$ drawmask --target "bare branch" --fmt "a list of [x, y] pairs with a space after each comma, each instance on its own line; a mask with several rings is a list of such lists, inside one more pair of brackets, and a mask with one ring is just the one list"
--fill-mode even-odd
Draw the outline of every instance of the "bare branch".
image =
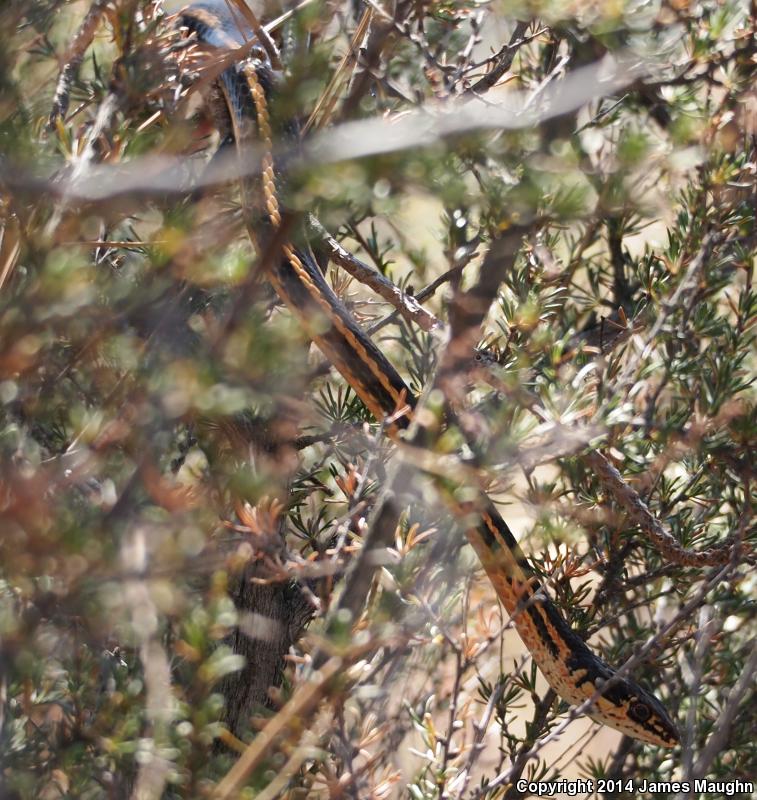
[[624, 481], [617, 469], [599, 451], [594, 451], [584, 456], [584, 460], [591, 467], [618, 504], [625, 509], [633, 523], [638, 525], [662, 555], [671, 562], [685, 566], [714, 566], [728, 563], [732, 559], [734, 551], [740, 540], [740, 536], [736, 533], [719, 546], [698, 552], [684, 548], [662, 525], [654, 516], [636, 491]]
[[509, 42], [500, 51], [495, 57], [496, 62], [492, 69], [483, 77], [470, 87], [469, 92], [480, 94], [495, 86], [505, 73], [509, 70], [518, 51], [529, 40], [524, 37], [531, 23], [529, 22], [517, 21]]
[[425, 331], [439, 330], [443, 325], [435, 316], [421, 306], [417, 299], [403, 291], [383, 275], [363, 262], [344, 248], [323, 227], [314, 216], [310, 215], [309, 226], [328, 247], [331, 259], [342, 267], [357, 280], [373, 289], [378, 295], [395, 307], [400, 315], [408, 322], [414, 322]]

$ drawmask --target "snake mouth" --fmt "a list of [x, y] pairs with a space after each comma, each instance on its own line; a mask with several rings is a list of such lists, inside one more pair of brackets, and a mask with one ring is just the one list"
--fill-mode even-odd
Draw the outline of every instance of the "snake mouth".
[[621, 680], [610, 686], [597, 702], [596, 708], [588, 715], [596, 721], [614, 728], [627, 735], [653, 745], [669, 748], [675, 747], [680, 741], [679, 731], [661, 703], [653, 696], [632, 681]]
[[651, 727], [635, 725], [621, 712], [616, 715], [607, 712], [599, 714], [595, 712], [587, 715], [593, 720], [598, 723], [612, 728], [626, 735], [650, 745], [667, 748], [676, 747], [680, 742], [680, 735], [676, 727], [669, 718], [657, 718]]
[[572, 686], [576, 693], [565, 700], [579, 704], [599, 690], [600, 694], [587, 715], [595, 721], [613, 728], [627, 735], [653, 745], [670, 748], [676, 746], [680, 741], [679, 731], [663, 705], [656, 697], [632, 679], [619, 676], [616, 671], [590, 651], [583, 642], [571, 640], [573, 655], [568, 661]]

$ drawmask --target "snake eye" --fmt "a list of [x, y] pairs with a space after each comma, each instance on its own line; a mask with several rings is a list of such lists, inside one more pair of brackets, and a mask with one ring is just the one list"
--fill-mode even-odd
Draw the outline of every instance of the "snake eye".
[[641, 702], [636, 702], [631, 705], [630, 712], [635, 719], [640, 722], [645, 722], [651, 717], [651, 709], [645, 704]]

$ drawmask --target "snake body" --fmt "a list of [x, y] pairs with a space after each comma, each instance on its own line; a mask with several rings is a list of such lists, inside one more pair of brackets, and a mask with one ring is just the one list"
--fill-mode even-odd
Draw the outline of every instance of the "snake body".
[[[594, 719], [633, 737], [658, 746], [672, 747], [680, 740], [676, 727], [659, 700], [631, 679], [617, 675], [569, 626], [548, 595], [498, 510], [487, 496], [481, 491], [465, 510], [466, 536], [475, 550], [495, 590], [545, 679], [558, 695], [572, 704], [580, 704], [602, 691], [589, 713]], [[283, 243], [280, 256], [264, 266], [269, 280], [285, 305], [296, 315], [313, 341], [354, 390], [377, 420], [392, 418], [391, 429], [396, 433], [408, 426], [417, 400], [398, 372], [352, 317], [308, 254], [292, 244]], [[282, 214], [277, 195], [267, 103], [272, 84], [270, 66], [258, 53], [226, 69], [219, 80], [237, 142], [253, 122], [265, 150], [260, 181], [265, 209], [261, 223], [270, 234], [281, 226]], [[232, 51], [244, 43], [237, 20], [231, 18], [222, 3], [202, 2], [188, 6], [179, 15], [179, 22], [203, 46]]]

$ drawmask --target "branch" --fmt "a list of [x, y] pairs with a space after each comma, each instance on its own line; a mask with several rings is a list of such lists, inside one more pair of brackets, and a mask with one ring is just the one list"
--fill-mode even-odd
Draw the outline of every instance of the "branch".
[[71, 84], [82, 62], [85, 53], [92, 41], [97, 27], [109, 4], [109, 0], [94, 0], [83, 21], [77, 31], [65, 57], [59, 74], [51, 110], [48, 122], [48, 128], [53, 131], [57, 126], [58, 120], [65, 118], [69, 105]]
[[514, 225], [492, 242], [482, 261], [478, 281], [466, 292], [455, 291], [449, 309], [450, 331], [449, 341], [441, 356], [434, 387], [441, 389], [447, 402], [454, 405], [466, 390], [468, 379], [468, 366], [481, 332], [481, 326], [505, 274], [512, 269], [524, 236], [532, 229], [530, 225]]
[[493, 87], [510, 68], [517, 53], [521, 46], [531, 40], [525, 38], [525, 34], [531, 22], [518, 21], [509, 42], [496, 56], [499, 60], [490, 71], [470, 88], [469, 92], [480, 94]]
[[[338, 602], [329, 613], [324, 625], [327, 639], [336, 628], [345, 625], [344, 615], [350, 615], [348, 624], [352, 626], [356, 622], [359, 611], [363, 608], [376, 572], [385, 560], [386, 549], [394, 540], [401, 510], [396, 497], [396, 489], [408, 476], [408, 467], [398, 463], [381, 494], [375, 508], [359, 555], [349, 570], [345, 579], [345, 585]], [[326, 661], [327, 653], [323, 650], [319, 650], [314, 653], [312, 660], [313, 668], [318, 669]]]
[[[506, 101], [495, 106], [476, 96], [449, 101], [442, 107], [429, 103], [399, 117], [378, 117], [342, 123], [312, 136], [296, 148], [286, 145], [276, 149], [275, 158], [289, 174], [315, 165], [324, 166], [349, 160], [400, 152], [437, 144], [466, 133], [507, 130], [525, 130], [577, 110], [592, 100], [611, 95], [631, 82], [645, 69], [644, 64], [624, 62], [622, 56], [605, 60], [574, 70], [559, 81], [550, 82], [538, 95], [539, 103], [534, 102], [534, 92], [508, 92]], [[25, 171], [0, 162], [0, 179], [15, 191], [66, 198], [68, 202], [84, 202], [127, 197], [133, 201], [149, 197], [180, 197], [188, 191], [258, 174], [264, 149], [249, 142], [239, 143], [240, 153], [221, 159], [199, 180], [187, 175], [186, 157], [149, 156], [123, 164], [93, 166], [85, 175], [77, 174], [58, 180], [36, 177]], [[214, 71], [206, 73], [203, 80], [212, 78], [230, 64], [244, 57], [251, 47], [249, 43], [212, 62]]]
[[[456, 260], [452, 267], [439, 276], [421, 290], [413, 295], [416, 301], [422, 302], [434, 295], [441, 286], [459, 276], [462, 271], [476, 256], [480, 238], [478, 236], [459, 250], [463, 252]], [[381, 329], [396, 320], [399, 312], [395, 311], [372, 325], [367, 331], [367, 336], [372, 336]]]
[[725, 746], [738, 708], [746, 692], [754, 686], [754, 676], [757, 671], [757, 644], [755, 644], [738, 680], [731, 688], [725, 706], [721, 711], [717, 724], [704, 749], [701, 753], [693, 769], [693, 779], [700, 779], [706, 775], [712, 762], [722, 751]]
[[269, 747], [292, 726], [298, 726], [314, 712], [333, 680], [345, 667], [342, 658], [333, 657], [321, 668], [317, 681], [307, 683], [298, 690], [278, 713], [269, 721], [218, 785], [213, 795], [213, 800], [225, 800], [236, 797], [249, 776], [269, 753]]
[[331, 259], [343, 268], [357, 280], [368, 286], [396, 309], [399, 314], [409, 323], [414, 322], [426, 332], [442, 328], [442, 323], [433, 314], [421, 306], [417, 299], [403, 291], [387, 278], [376, 270], [372, 268], [350, 253], [334, 238], [326, 230], [314, 216], [309, 215], [308, 225], [328, 247]]
[[685, 548], [662, 525], [654, 516], [636, 491], [624, 481], [617, 469], [599, 452], [595, 451], [586, 455], [584, 459], [619, 505], [624, 508], [633, 523], [639, 526], [663, 557], [674, 563], [684, 566], [713, 566], [726, 564], [731, 560], [735, 545], [741, 540], [738, 534], [731, 536], [721, 545], [699, 552]]

